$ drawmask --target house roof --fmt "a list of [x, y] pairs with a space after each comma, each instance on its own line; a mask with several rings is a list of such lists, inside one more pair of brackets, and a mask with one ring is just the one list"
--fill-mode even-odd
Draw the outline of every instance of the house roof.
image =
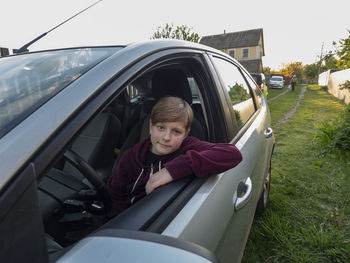
[[262, 63], [261, 59], [253, 59], [251, 60], [239, 60], [239, 63], [250, 73], [262, 73]]
[[265, 54], [264, 50], [263, 29], [259, 28], [260, 29], [255, 29], [244, 31], [234, 32], [215, 35], [205, 36], [201, 37], [200, 43], [217, 49], [223, 49], [243, 47], [256, 46], [259, 44], [260, 36], [262, 39], [262, 44], [263, 54]]

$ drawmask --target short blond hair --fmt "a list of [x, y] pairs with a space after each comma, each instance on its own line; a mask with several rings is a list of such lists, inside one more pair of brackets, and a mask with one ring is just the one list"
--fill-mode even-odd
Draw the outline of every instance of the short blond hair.
[[183, 99], [178, 97], [168, 96], [164, 96], [166, 97], [161, 98], [152, 109], [150, 118], [153, 125], [159, 122], [180, 122], [184, 123], [186, 131], [190, 130], [193, 122], [193, 111], [189, 104]]

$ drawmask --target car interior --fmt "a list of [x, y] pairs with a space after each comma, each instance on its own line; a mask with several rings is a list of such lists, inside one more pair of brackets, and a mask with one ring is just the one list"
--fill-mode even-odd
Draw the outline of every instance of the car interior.
[[[176, 214], [195, 191], [203, 183], [203, 179], [191, 177], [170, 184], [165, 190], [160, 189], [156, 194], [147, 196], [143, 199], [152, 199], [152, 205], [145, 209], [147, 200], [141, 200], [133, 205], [134, 213], [128, 213], [129, 209], [107, 222], [104, 215], [110, 206], [110, 200], [105, 184], [113, 172], [125, 150], [145, 139], [149, 136], [149, 115], [157, 100], [166, 95], [178, 96], [187, 101], [193, 109], [195, 119], [189, 134], [202, 140], [209, 140], [208, 122], [200, 91], [200, 81], [196, 72], [189, 65], [181, 63], [153, 68], [126, 85], [121, 93], [89, 122], [82, 129], [73, 139], [67, 150], [54, 164], [38, 182], [38, 192], [40, 207], [46, 235], [47, 249], [51, 259], [57, 257], [58, 253], [99, 228], [117, 228], [160, 232]], [[176, 199], [176, 204], [172, 203]]]

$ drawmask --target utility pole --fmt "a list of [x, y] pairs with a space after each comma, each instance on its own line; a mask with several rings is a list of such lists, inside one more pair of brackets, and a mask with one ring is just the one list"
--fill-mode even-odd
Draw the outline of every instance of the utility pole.
[[320, 74], [321, 64], [322, 66], [323, 52], [324, 42], [322, 42], [321, 53], [320, 54], [320, 58], [318, 70], [318, 78]]

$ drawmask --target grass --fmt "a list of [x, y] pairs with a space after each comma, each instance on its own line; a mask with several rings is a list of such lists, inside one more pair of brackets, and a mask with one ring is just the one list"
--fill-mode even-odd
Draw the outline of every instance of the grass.
[[[271, 115], [273, 125], [274, 123], [275, 125], [277, 121], [282, 119], [286, 113], [294, 107], [298, 98], [300, 90], [302, 86], [296, 86], [296, 88], [294, 92], [289, 92], [275, 100], [274, 100], [270, 103], [269, 104]], [[270, 99], [278, 95], [287, 89], [286, 88], [285, 86], [282, 90], [272, 90], [271, 95], [270, 94], [270, 90], [269, 92], [268, 99]]]
[[269, 103], [276, 140], [276, 146], [272, 162], [272, 175], [270, 199], [269, 207], [265, 213], [255, 219], [247, 244], [242, 262], [349, 262], [350, 258], [350, 162], [349, 158], [338, 158], [332, 154], [322, 155], [319, 150], [313, 143], [313, 138], [318, 126], [322, 121], [337, 118], [345, 106], [341, 101], [336, 99], [317, 86], [309, 86], [304, 98], [298, 110], [288, 123], [275, 125], [295, 104], [302, 86], [297, 86], [295, 92], [290, 92]]
[[283, 88], [281, 89], [268, 89], [268, 99], [269, 99], [273, 98], [281, 93], [287, 89], [287, 86], [283, 86]]

